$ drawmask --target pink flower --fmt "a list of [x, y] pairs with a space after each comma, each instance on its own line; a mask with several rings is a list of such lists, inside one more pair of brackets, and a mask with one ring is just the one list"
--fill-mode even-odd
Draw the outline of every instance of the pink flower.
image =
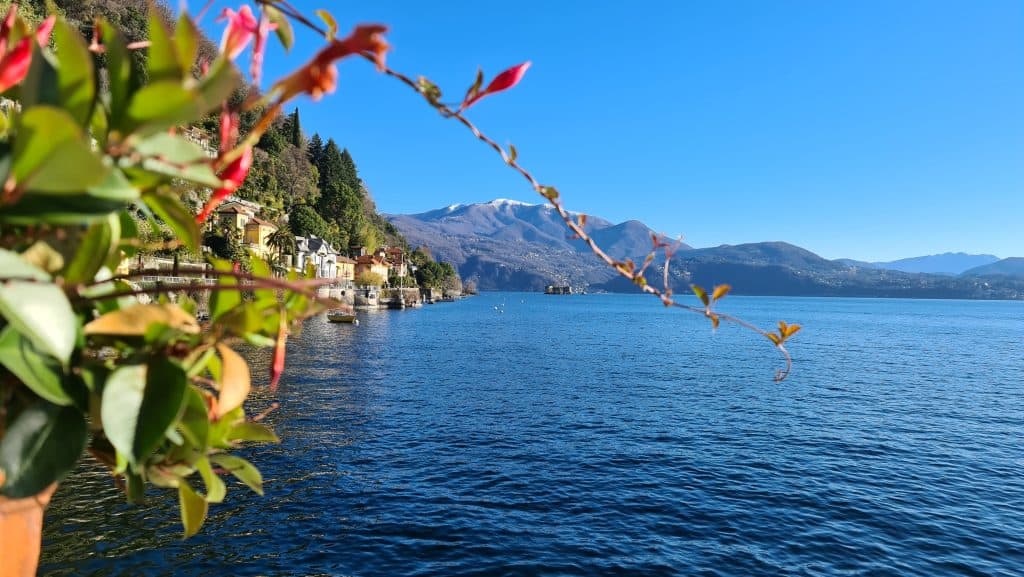
[[211, 194], [210, 198], [196, 218], [197, 223], [203, 223], [223, 201], [242, 185], [252, 164], [253, 152], [251, 147], [246, 147], [240, 156], [225, 167], [219, 175], [222, 181], [222, 186]]
[[527, 69], [531, 66], [531, 62], [529, 61], [512, 67], [502, 72], [493, 79], [484, 90], [479, 92], [474, 95], [469, 94], [459, 108], [460, 112], [471, 106], [483, 97], [512, 88], [520, 82], [524, 75]]
[[40, 46], [44, 46], [48, 45], [50, 37], [56, 21], [56, 16], [52, 15], [41, 22], [35, 33], [37, 41]]
[[[12, 4], [3, 22], [0, 26], [0, 92], [4, 92], [24, 79], [28, 72], [31, 62], [32, 48], [31, 44], [32, 38], [28, 36], [19, 40], [15, 46], [9, 51], [10, 38], [16, 19], [17, 6]], [[48, 44], [56, 17], [51, 15], [39, 25], [35, 34], [36, 40], [42, 47]]]
[[225, 104], [222, 110], [220, 121], [220, 153], [222, 155], [234, 148], [236, 142], [238, 137], [240, 121], [238, 114], [230, 111]]
[[26, 37], [17, 43], [14, 49], [0, 57], [0, 93], [21, 82], [27, 74], [31, 61], [31, 38]]
[[228, 7], [224, 9], [217, 21], [228, 20], [228, 25], [224, 32], [220, 49], [222, 53], [228, 54], [229, 59], [234, 60], [247, 46], [252, 39], [259, 31], [258, 22], [249, 5], [244, 5], [236, 12]]
[[277, 29], [277, 23], [271, 23], [264, 10], [261, 14], [255, 40], [250, 69], [250, 74], [254, 85], [259, 86], [266, 47], [267, 38], [270, 32]]

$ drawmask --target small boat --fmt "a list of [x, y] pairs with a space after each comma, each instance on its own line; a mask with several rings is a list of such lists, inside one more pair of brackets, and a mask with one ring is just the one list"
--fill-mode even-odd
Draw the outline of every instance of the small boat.
[[341, 311], [328, 311], [327, 316], [329, 322], [336, 323], [346, 323], [358, 325], [359, 321], [354, 313], [349, 313]]

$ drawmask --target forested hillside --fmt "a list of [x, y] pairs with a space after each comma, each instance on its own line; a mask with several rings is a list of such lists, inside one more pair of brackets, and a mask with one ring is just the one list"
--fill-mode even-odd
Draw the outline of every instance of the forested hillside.
[[253, 166], [245, 183], [236, 193], [241, 198], [260, 203], [267, 208], [267, 217], [282, 220], [286, 214], [292, 232], [303, 236], [314, 235], [327, 239], [333, 246], [344, 249], [354, 245], [364, 246], [371, 250], [383, 245], [405, 246], [405, 242], [394, 227], [380, 216], [366, 185], [358, 175], [358, 170], [350, 151], [339, 147], [332, 138], [325, 143], [315, 132], [307, 141], [302, 128], [298, 109], [289, 114], [279, 118], [262, 137], [255, 150]]
[[[354, 245], [365, 246], [371, 251], [382, 245], [408, 246], [396, 229], [379, 214], [366, 184], [359, 178], [357, 166], [350, 152], [330, 138], [325, 143], [315, 130], [311, 138], [306, 139], [297, 109], [290, 114], [278, 118], [260, 140], [254, 152], [254, 160], [245, 183], [237, 192], [237, 196], [262, 204], [266, 208], [263, 217], [296, 234], [321, 236], [342, 252]], [[144, 40], [147, 35], [147, 16], [150, 0], [55, 0], [54, 4], [64, 17], [77, 26], [86, 38], [91, 37], [95, 16], [101, 15], [119, 28], [130, 42]], [[46, 0], [25, 0], [18, 2], [20, 13], [30, 21], [40, 21], [46, 13]], [[218, 146], [217, 117], [211, 117], [198, 126], [206, 132], [212, 146]], [[215, 42], [202, 35], [199, 48], [200, 59], [212, 60], [217, 52]], [[245, 113], [241, 119], [241, 132], [246, 134], [260, 114], [260, 110]], [[156, 7], [169, 23], [175, 18], [165, 3], [157, 2]], [[138, 71], [144, 72], [145, 50], [138, 50], [134, 53]], [[232, 97], [237, 102], [252, 96], [243, 88]], [[155, 242], [169, 235], [169, 231], [154, 231]], [[0, 9], [6, 11], [13, 1], [0, 0]], [[200, 205], [199, 190], [192, 204]]]

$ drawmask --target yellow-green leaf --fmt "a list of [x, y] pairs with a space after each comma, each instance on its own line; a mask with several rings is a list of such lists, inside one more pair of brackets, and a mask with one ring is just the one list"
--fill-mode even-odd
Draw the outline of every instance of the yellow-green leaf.
[[213, 471], [209, 461], [206, 457], [199, 459], [196, 463], [196, 468], [199, 472], [206, 486], [206, 493], [205, 500], [209, 503], [218, 503], [222, 502], [226, 494], [226, 487], [224, 483]]
[[269, 442], [276, 443], [280, 441], [277, 435], [268, 427], [259, 423], [244, 421], [233, 426], [227, 433], [227, 440], [234, 441]]
[[723, 284], [715, 287], [712, 294], [711, 299], [712, 301], [716, 301], [722, 298], [728, 294], [731, 290], [731, 286], [727, 284]]
[[217, 419], [243, 404], [251, 390], [251, 378], [249, 366], [241, 356], [229, 347], [218, 343], [217, 349], [222, 361], [222, 372], [217, 407]]
[[271, 5], [265, 5], [263, 9], [271, 23], [276, 24], [276, 34], [279, 40], [286, 51], [290, 51], [294, 42], [294, 35], [290, 20], [278, 9]]
[[321, 9], [316, 11], [317, 16], [327, 25], [327, 30], [325, 35], [328, 40], [332, 40], [337, 36], [338, 26], [335, 17], [325, 10]]
[[691, 289], [693, 292], [701, 301], [705, 306], [710, 306], [710, 301], [707, 292], [700, 286], [695, 284], [691, 284]]
[[179, 495], [179, 502], [182, 522], [184, 529], [184, 538], [188, 538], [196, 534], [202, 526], [205, 520], [208, 510], [208, 503], [192, 489], [186, 481], [182, 480], [178, 485]]
[[85, 325], [84, 330], [85, 335], [97, 335], [143, 337], [152, 324], [162, 324], [184, 333], [191, 334], [197, 334], [201, 331], [197, 320], [175, 304], [137, 304], [129, 307], [108, 313]]
[[242, 458], [226, 454], [214, 454], [209, 459], [215, 464], [226, 470], [246, 485], [254, 492], [262, 496], [264, 494], [262, 486], [263, 482], [262, 476], [259, 470], [249, 462]]

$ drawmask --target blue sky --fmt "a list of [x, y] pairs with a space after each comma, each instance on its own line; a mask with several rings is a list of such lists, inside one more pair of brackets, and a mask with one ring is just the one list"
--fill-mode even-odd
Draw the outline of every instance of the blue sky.
[[[518, 147], [521, 161], [544, 182], [559, 187], [568, 208], [616, 221], [636, 219], [696, 246], [784, 239], [828, 257], [884, 260], [949, 251], [991, 253], [1001, 257], [1024, 255], [1024, 3], [1017, 1], [816, 1], [500, 2], [336, 2], [297, 0], [292, 4], [308, 12], [327, 5], [345, 32], [358, 22], [382, 22], [391, 26], [389, 63], [397, 70], [434, 79], [451, 100], [459, 100], [480, 65], [490, 75], [527, 59], [534, 64], [516, 89], [481, 101], [469, 114], [492, 138]], [[441, 119], [413, 93], [360, 60], [342, 62], [338, 92], [317, 103], [299, 102], [304, 127], [349, 147], [382, 212], [409, 213], [502, 197], [541, 203], [521, 179], [455, 123]], [[319, 38], [303, 32], [293, 53], [269, 55], [268, 80], [300, 64], [318, 47]], [[219, 39], [218, 29], [208, 16], [203, 26]]]

